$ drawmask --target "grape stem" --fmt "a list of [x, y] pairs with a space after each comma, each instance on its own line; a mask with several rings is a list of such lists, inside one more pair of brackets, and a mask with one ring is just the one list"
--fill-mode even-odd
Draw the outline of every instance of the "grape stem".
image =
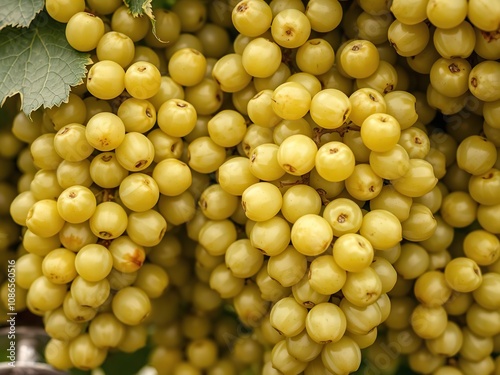
[[317, 127], [313, 129], [314, 134], [313, 135], [313, 139], [317, 146], [319, 147], [321, 144], [321, 137], [325, 134], [335, 133], [333, 132], [339, 133], [342, 138], [347, 131], [352, 130], [360, 131], [360, 127], [356, 125], [355, 125], [351, 122], [347, 122], [338, 128], [332, 129], [321, 128]]

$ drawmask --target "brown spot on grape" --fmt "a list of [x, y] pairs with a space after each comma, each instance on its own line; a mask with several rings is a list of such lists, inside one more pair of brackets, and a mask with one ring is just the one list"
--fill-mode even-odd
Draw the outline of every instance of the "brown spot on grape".
[[368, 95], [370, 100], [378, 102], [378, 99], [371, 93]]
[[338, 148], [330, 148], [329, 151], [330, 154], [334, 154], [338, 152], [339, 151]]
[[483, 179], [492, 179], [494, 176], [495, 175], [491, 172], [486, 175], [481, 178]]
[[351, 50], [354, 51], [359, 51], [361, 48], [361, 44], [355, 44], [352, 48]]
[[368, 189], [369, 191], [373, 193], [375, 190], [375, 188], [372, 184]]
[[142, 73], [143, 72], [147, 70], [147, 67], [143, 66], [139, 66], [137, 69], [138, 71]]
[[204, 210], [206, 210], [208, 206], [208, 205], [205, 199], [204, 198], [200, 198], [199, 202], [199, 206]]
[[254, 153], [252, 153], [250, 159], [251, 162], [254, 162], [256, 159], [256, 154]]
[[77, 194], [73, 191], [71, 191], [68, 196], [69, 198], [73, 198], [77, 197]]
[[184, 108], [187, 107], [187, 104], [182, 102], [178, 102], [177, 101], [176, 106], [180, 108]]
[[319, 40], [312, 40], [308, 42], [310, 43], [308, 44], [314, 45], [318, 45], [322, 42]]
[[152, 118], [152, 114], [150, 109], [148, 107], [145, 112], [145, 113], [148, 118]]
[[419, 137], [415, 137], [414, 139], [414, 143], [419, 145], [423, 143], [422, 139]]
[[296, 172], [296, 168], [289, 164], [284, 164], [283, 167], [285, 170], [291, 173], [292, 173]]
[[111, 161], [113, 157], [111, 156], [113, 155], [105, 155], [101, 157], [101, 159], [103, 162], [107, 162]]
[[478, 81], [476, 77], [472, 77], [470, 82], [472, 87], [476, 88], [478, 85]]
[[394, 85], [392, 84], [388, 84], [384, 90], [384, 94], [388, 94], [386, 93], [393, 91], [394, 87]]
[[337, 218], [337, 222], [343, 224], [341, 223], [345, 223], [347, 219], [347, 215], [343, 214], [340, 214]]
[[147, 164], [148, 161], [146, 160], [138, 160], [140, 161], [136, 162], [134, 166], [136, 167], [134, 168], [140, 168]]
[[303, 301], [303, 306], [310, 309], [311, 307], [312, 309], [315, 305], [315, 303], [311, 301], [305, 301], [304, 303]]
[[141, 267], [144, 261], [144, 256], [143, 252], [138, 249], [135, 249], [131, 254], [127, 254], [123, 257], [126, 262], [134, 264], [139, 268]]
[[70, 130], [70, 128], [68, 127], [66, 127], [58, 134], [61, 135], [68, 133]]
[[448, 68], [449, 69], [451, 73], [459, 73], [461, 70], [457, 64], [453, 63], [449, 65]]
[[112, 236], [112, 234], [108, 232], [104, 231], [100, 231], [102, 232], [99, 232], [99, 237], [104, 238], [111, 238]]
[[249, 8], [247, 3], [245, 2], [246, 3], [242, 3], [236, 8], [237, 12], [244, 12]]

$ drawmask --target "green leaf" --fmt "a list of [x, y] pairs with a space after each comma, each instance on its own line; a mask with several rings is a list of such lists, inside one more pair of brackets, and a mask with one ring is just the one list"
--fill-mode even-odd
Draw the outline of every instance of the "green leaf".
[[150, 19], [154, 19], [154, 17], [152, 11], [152, 0], [124, 0], [124, 2], [130, 10], [131, 14], [135, 17], [138, 17], [144, 15], [148, 16]]
[[11, 0], [0, 0], [0, 30], [7, 26], [22, 27], [28, 27], [35, 18], [38, 13], [41, 12], [44, 6], [44, 0], [19, 0], [15, 1]]
[[66, 101], [69, 96], [70, 87], [82, 83], [86, 72], [86, 65], [91, 63], [89, 55], [75, 50], [68, 44], [65, 35], [65, 25], [52, 20], [46, 13], [40, 13], [28, 28], [19, 29], [8, 27], [0, 31], [0, 104], [4, 103], [7, 98], [20, 93], [22, 110], [29, 116], [31, 112], [42, 106], [46, 108], [57, 106]]
[[152, 31], [155, 37], [160, 40], [156, 35], [155, 18], [153, 12], [153, 7], [152, 0], [124, 0], [125, 5], [128, 7], [132, 15], [132, 16], [136, 17], [147, 16], [150, 20], [152, 24]]

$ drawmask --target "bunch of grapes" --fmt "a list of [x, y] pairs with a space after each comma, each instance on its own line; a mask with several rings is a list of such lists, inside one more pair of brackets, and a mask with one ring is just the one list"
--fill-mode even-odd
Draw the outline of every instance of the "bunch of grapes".
[[[10, 132], [1, 133], [0, 162], [17, 166], [22, 173], [16, 186], [0, 183], [1, 248], [13, 247], [22, 232], [22, 241], [17, 248], [16, 278], [19, 308], [41, 316], [50, 339], [45, 351], [46, 360], [57, 369], [92, 369], [101, 366], [110, 351], [134, 352], [152, 341], [149, 363], [160, 375], [305, 374], [395, 374], [403, 361], [416, 373], [439, 375], [500, 375], [500, 82], [500, 2], [488, 0], [308, 0], [178, 0], [171, 9], [154, 8], [155, 31], [147, 17], [133, 17], [121, 0], [46, 0], [46, 10], [53, 19], [66, 24], [66, 39], [75, 50], [91, 53], [92, 61], [84, 83], [72, 89], [68, 101], [60, 106], [14, 116]], [[1, 167], [2, 181], [13, 167]]]

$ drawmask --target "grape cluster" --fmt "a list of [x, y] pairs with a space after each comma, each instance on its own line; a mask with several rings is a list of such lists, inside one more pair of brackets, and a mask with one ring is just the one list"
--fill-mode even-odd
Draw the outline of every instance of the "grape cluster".
[[222, 374], [305, 375], [362, 373], [396, 374], [402, 362], [421, 375], [500, 375], [500, 81], [500, 3], [489, 0], [355, 0], [269, 0], [178, 0], [170, 10], [155, 8], [155, 33], [147, 17], [133, 17], [121, 0], [46, 0], [46, 10], [53, 19], [66, 24], [66, 39], [75, 50], [92, 53], [92, 61], [84, 83], [74, 88], [62, 106], [14, 116], [11, 131], [1, 133], [0, 155], [10, 167], [0, 168], [0, 178], [5, 181], [16, 157], [21, 175], [16, 186], [0, 183], [1, 248], [13, 247], [22, 232], [22, 243], [16, 248], [18, 306], [42, 317], [50, 340], [46, 348], [46, 360], [58, 369], [100, 367], [110, 351], [134, 352], [153, 339], [149, 362], [161, 374]]

